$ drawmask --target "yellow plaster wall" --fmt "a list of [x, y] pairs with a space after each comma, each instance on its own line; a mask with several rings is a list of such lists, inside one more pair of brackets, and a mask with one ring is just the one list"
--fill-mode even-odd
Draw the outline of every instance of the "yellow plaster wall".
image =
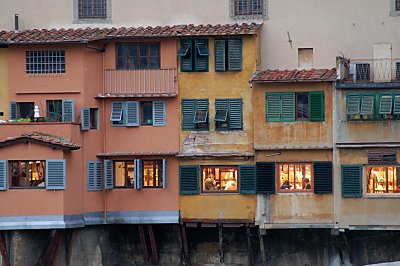
[[8, 82], [8, 49], [6, 48], [0, 48], [0, 112], [4, 112], [4, 116], [2, 118], [0, 115], [0, 120], [8, 120], [9, 116], [9, 103]]

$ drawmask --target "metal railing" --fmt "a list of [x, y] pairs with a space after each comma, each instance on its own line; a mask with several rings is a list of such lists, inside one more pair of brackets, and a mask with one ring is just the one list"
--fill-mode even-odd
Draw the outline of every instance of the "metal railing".
[[178, 93], [177, 78], [177, 70], [173, 68], [169, 69], [148, 69], [128, 70], [106, 69], [104, 74], [105, 76], [104, 81], [105, 91], [106, 95], [145, 95], [160, 94], [175, 95]]

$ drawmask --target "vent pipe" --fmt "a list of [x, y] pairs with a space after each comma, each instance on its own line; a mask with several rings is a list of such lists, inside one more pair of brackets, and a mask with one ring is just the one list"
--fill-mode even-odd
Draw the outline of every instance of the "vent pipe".
[[19, 14], [15, 14], [15, 32], [18, 32], [19, 30]]

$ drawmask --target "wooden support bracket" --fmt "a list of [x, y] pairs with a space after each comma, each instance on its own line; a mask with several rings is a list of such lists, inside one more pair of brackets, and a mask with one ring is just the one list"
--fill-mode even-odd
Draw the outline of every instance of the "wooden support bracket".
[[263, 263], [263, 265], [267, 265], [267, 260], [265, 252], [264, 241], [264, 236], [265, 235], [261, 234], [260, 229], [258, 230], [259, 234], [259, 237], [260, 251]]
[[156, 242], [155, 239], [153, 230], [152, 225], [147, 225], [148, 229], [149, 236], [150, 240], [151, 247], [153, 260], [154, 265], [157, 266], [159, 265], [158, 255]]
[[0, 231], [0, 251], [2, 258], [2, 266], [10, 266], [10, 261], [9, 259], [7, 247], [5, 237], [4, 231]]
[[42, 253], [38, 260], [36, 264], [36, 266], [54, 266], [57, 258], [57, 252], [59, 245], [61, 242], [63, 238], [63, 232], [60, 230], [53, 229], [50, 233], [49, 240], [45, 249]]
[[142, 250], [145, 263], [149, 261], [149, 257], [147, 248], [147, 244], [144, 232], [143, 225], [141, 224], [138, 225], [140, 239]]
[[220, 262], [222, 264], [224, 264], [224, 260], [223, 243], [223, 228], [222, 224], [220, 224], [218, 225], [219, 241], [219, 248], [218, 252], [219, 250]]
[[70, 229], [68, 233], [68, 242], [66, 250], [66, 266], [69, 266], [73, 248], [73, 244], [76, 237], [76, 230], [74, 229]]
[[253, 253], [251, 237], [251, 230], [249, 226], [246, 226], [247, 243], [248, 249], [248, 260], [249, 266], [253, 266], [254, 265], [253, 260]]
[[186, 226], [184, 224], [180, 224], [179, 227], [180, 227], [181, 241], [181, 245], [183, 252], [183, 265], [190, 265], [190, 256], [188, 246], [186, 230]]

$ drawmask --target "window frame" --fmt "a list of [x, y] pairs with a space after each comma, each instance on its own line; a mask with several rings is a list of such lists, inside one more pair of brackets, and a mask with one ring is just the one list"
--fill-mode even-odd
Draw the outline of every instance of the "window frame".
[[[113, 170], [114, 168], [113, 177], [113, 189], [134, 189], [135, 187], [135, 183], [136, 179], [135, 175], [136, 173], [135, 164], [135, 160], [113, 160]], [[124, 174], [125, 180], [124, 178], [125, 185], [123, 186], [117, 186], [116, 177], [117, 171], [114, 169], [117, 169], [116, 164], [117, 163], [124, 163], [125, 167]], [[131, 186], [127, 186], [127, 181], [129, 176], [127, 175], [128, 171], [127, 163], [132, 163], [134, 168], [133, 169], [133, 181], [131, 181]]]
[[[8, 164], [7, 170], [9, 174], [9, 189], [14, 189], [18, 190], [23, 189], [46, 189], [46, 180], [45, 182], [47, 168], [46, 170], [46, 160], [14, 160], [10, 160], [6, 163]], [[40, 161], [40, 164], [42, 164], [42, 184], [44, 181], [45, 186], [37, 186], [41, 183], [35, 186], [14, 186], [13, 183], [13, 179], [12, 164], [14, 163], [18, 163], [18, 167], [20, 167], [20, 163], [24, 163], [28, 165], [29, 165], [30, 162], [34, 163], [38, 163], [36, 162]], [[28, 178], [27, 174], [25, 177]]]
[[79, 2], [82, 0], [73, 0], [73, 20], [72, 22], [76, 24], [91, 23], [112, 23], [111, 19], [112, 13], [112, 0], [104, 0], [105, 4], [105, 16], [99, 17], [92, 17], [94, 18], [88, 17], [80, 17], [80, 13]]
[[[53, 120], [49, 122], [63, 122], [63, 110], [62, 106], [63, 104], [63, 100], [61, 99], [52, 99], [50, 100], [46, 100], [46, 120], [48, 120]], [[50, 116], [51, 113], [49, 109], [50, 109], [50, 104], [52, 104], [54, 109], [54, 106], [56, 102], [60, 104], [60, 113], [56, 112], [57, 111], [52, 112], [54, 116], [55, 115], [58, 115], [59, 117], [59, 119], [56, 119], [52, 118], [50, 119]]]
[[[157, 70], [161, 69], [161, 42], [120, 42], [115, 44], [115, 66], [116, 70]], [[131, 46], [136, 48], [136, 55], [130, 56], [129, 52]], [[147, 66], [141, 66], [141, 58], [143, 57], [147, 58]], [[123, 47], [121, 48], [128, 52], [123, 55], [119, 56], [119, 47]], [[152, 45], [158, 46], [154, 49], [157, 50], [157, 56], [152, 55]], [[147, 51], [147, 55], [142, 55], [142, 46], [146, 46]], [[124, 58], [125, 64], [119, 66], [119, 58]], [[151, 61], [154, 57], [156, 61], [156, 66], [152, 66]], [[131, 59], [135, 61], [131, 65]]]
[[[209, 61], [210, 53], [209, 38], [185, 38], [180, 40], [180, 47], [176, 55], [179, 56], [179, 68], [180, 72], [209, 72]], [[201, 58], [206, 61], [205, 69], [199, 69], [197, 62]], [[191, 61], [191, 69], [186, 69], [183, 65], [183, 60], [181, 59], [185, 59]], [[200, 47], [204, 45], [203, 49], [207, 49], [203, 55]]]
[[[154, 122], [153, 111], [153, 101], [142, 101], [138, 104], [140, 104], [140, 109], [139, 107], [140, 112], [140, 116], [139, 114], [140, 120], [140, 125], [143, 126], [153, 126]], [[151, 123], [145, 121], [145, 115], [144, 108], [146, 105], [151, 107], [151, 113], [150, 111], [151, 117]]]
[[[34, 111], [35, 103], [33, 102], [16, 102], [17, 106], [17, 119], [24, 119], [28, 118], [32, 120], [34, 119]], [[33, 107], [31, 111], [32, 115], [30, 116], [22, 117], [21, 114], [21, 109], [20, 109], [22, 104], [25, 105], [32, 104], [32, 108]]]
[[[240, 180], [239, 165], [200, 165], [199, 167], [200, 189], [200, 193], [203, 194], [239, 194], [240, 190], [239, 186]], [[203, 178], [203, 169], [205, 169], [206, 168], [234, 168], [236, 172], [236, 190], [205, 190], [204, 187], [204, 182], [206, 178]], [[214, 169], [213, 174], [216, 181], [215, 171]], [[221, 185], [221, 177], [219, 177], [219, 182]]]
[[[235, 20], [244, 20], [249, 19], [264, 20], [268, 19], [268, 1], [270, 0], [230, 0], [230, 17]], [[240, 10], [236, 10], [239, 8], [240, 1], [245, 1], [247, 7], [251, 6], [258, 5], [260, 6], [260, 10], [256, 13], [251, 10], [254, 13], [245, 14], [241, 14], [237, 12]], [[258, 4], [253, 2], [256, 1], [261, 2]]]
[[[276, 192], [285, 194], [290, 193], [314, 193], [314, 173], [313, 162], [309, 162], [303, 161], [301, 162], [276, 162], [275, 171], [276, 171], [275, 176], [276, 188]], [[310, 167], [311, 177], [310, 185], [311, 183], [311, 189], [282, 189], [280, 183], [280, 166], [283, 165], [288, 165], [286, 166], [290, 167], [290, 165], [294, 165], [295, 168], [296, 166], [297, 165], [304, 165], [304, 167], [307, 163]]]
[[89, 123], [90, 125], [89, 129], [92, 130], [98, 130], [99, 128], [99, 116], [100, 118], [99, 112], [99, 108], [89, 108], [90, 115], [90, 119]]
[[[107, 16], [107, 5], [106, 0], [78, 0], [78, 18], [81, 19], [105, 19]], [[91, 15], [88, 15], [84, 13], [90, 13], [85, 11], [87, 7], [88, 9], [90, 5], [90, 11]], [[102, 11], [99, 16], [95, 14], [97, 9]], [[96, 5], [100, 5], [100, 7], [96, 8]]]
[[[400, 170], [400, 166], [396, 164], [382, 165], [367, 164], [363, 164], [362, 167], [362, 179], [361, 179], [363, 183], [363, 194], [365, 197], [376, 198], [389, 198], [391, 197], [396, 198], [400, 197], [400, 192], [394, 192], [396, 189], [393, 190], [393, 192], [378, 193], [368, 192], [369, 188], [368, 187], [369, 183], [368, 185], [369, 180], [367, 176], [367, 168], [371, 168], [371, 172], [373, 167], [374, 168], [389, 168], [393, 167], [396, 172], [396, 173], [393, 174], [396, 179], [396, 188], [398, 187], [399, 181], [397, 178], [399, 175], [396, 170]], [[388, 184], [388, 178], [386, 178], [386, 184]]]
[[397, 0], [390, 0], [390, 16], [400, 16], [400, 10], [399, 1]]
[[[146, 159], [142, 159], [144, 160], [140, 160], [142, 164], [141, 173], [142, 171], [141, 179], [142, 177], [142, 188], [145, 189], [150, 188], [148, 189], [159, 188], [163, 188], [163, 160], [161, 159], [152, 159], [154, 160]], [[153, 168], [153, 173], [156, 169], [156, 162], [158, 165], [158, 186], [155, 185], [151, 186], [147, 185], [146, 187], [145, 183], [145, 162], [152, 162]], [[153, 185], [154, 184], [156, 183], [156, 179], [153, 174]]]
[[29, 49], [25, 51], [25, 73], [29, 75], [61, 75], [66, 73], [66, 64], [67, 66], [66, 57], [66, 50], [60, 49], [39, 49], [35, 50]]

